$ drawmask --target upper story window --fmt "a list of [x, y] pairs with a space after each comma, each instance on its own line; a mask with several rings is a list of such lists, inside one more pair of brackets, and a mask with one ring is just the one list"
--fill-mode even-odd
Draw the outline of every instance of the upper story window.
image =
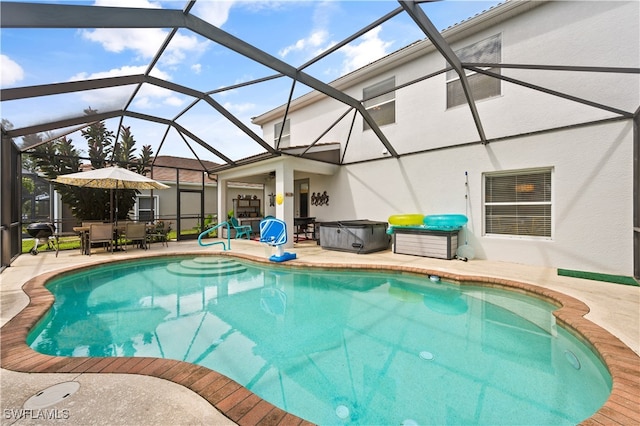
[[485, 174], [484, 180], [485, 234], [493, 234], [521, 236], [551, 237], [552, 187], [552, 169], [543, 169], [493, 174]]
[[[363, 104], [378, 126], [395, 123], [395, 89], [395, 76], [363, 89]], [[363, 131], [371, 128], [367, 122], [363, 119]]]
[[[498, 34], [475, 43], [471, 45], [460, 49], [455, 52], [461, 62], [478, 63], [501, 63], [501, 35]], [[474, 100], [483, 99], [501, 95], [501, 80], [482, 74], [467, 70], [465, 70], [467, 78], [473, 94]], [[458, 74], [453, 70], [446, 72], [447, 90], [447, 108], [465, 104], [467, 101]], [[500, 69], [492, 68], [486, 69], [495, 73], [500, 73]]]
[[[282, 121], [274, 125], [274, 146], [281, 147], [290, 147], [290, 121], [288, 118], [284, 123], [284, 130]], [[280, 144], [278, 144], [279, 137], [280, 139]], [[280, 137], [281, 131], [282, 133], [281, 137]]]

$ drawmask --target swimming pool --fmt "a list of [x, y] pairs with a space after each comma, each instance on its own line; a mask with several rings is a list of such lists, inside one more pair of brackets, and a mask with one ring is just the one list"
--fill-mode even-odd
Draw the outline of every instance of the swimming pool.
[[226, 258], [204, 257], [145, 260], [135, 263], [109, 265], [56, 279], [47, 285], [57, 299], [49, 314], [29, 336], [29, 345], [42, 353], [70, 356], [149, 356], [171, 358], [200, 364], [229, 376], [268, 401], [306, 419], [320, 424], [531, 423], [574, 424], [596, 412], [612, 390], [610, 377], [596, 356], [583, 344], [554, 323], [553, 306], [533, 298], [489, 288], [453, 285], [410, 274], [286, 269]]

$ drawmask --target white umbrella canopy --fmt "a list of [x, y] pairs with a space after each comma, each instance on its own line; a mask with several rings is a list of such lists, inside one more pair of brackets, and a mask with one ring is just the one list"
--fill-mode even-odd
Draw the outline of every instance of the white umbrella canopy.
[[[134, 189], [138, 190], [149, 189], [168, 189], [169, 186], [124, 168], [116, 166], [109, 167], [62, 175], [53, 180], [54, 182], [69, 185], [83, 187], [114, 190], [125, 189]], [[117, 221], [117, 205], [116, 207], [116, 223]], [[113, 216], [113, 210], [111, 208], [111, 216]], [[112, 205], [113, 203], [113, 191], [112, 193]], [[113, 217], [111, 217], [111, 222], [113, 222]]]
[[116, 166], [57, 176], [53, 181], [59, 183], [76, 186], [105, 189], [167, 189], [170, 187], [161, 183], [129, 170]]

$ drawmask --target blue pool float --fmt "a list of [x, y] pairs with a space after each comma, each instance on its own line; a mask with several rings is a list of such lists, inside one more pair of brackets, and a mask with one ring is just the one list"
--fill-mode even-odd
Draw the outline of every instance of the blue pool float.
[[425, 216], [423, 221], [425, 229], [434, 230], [441, 230], [445, 231], [462, 229], [461, 228], [468, 223], [468, 219], [465, 215], [459, 214], [445, 214], [441, 215], [429, 215]]

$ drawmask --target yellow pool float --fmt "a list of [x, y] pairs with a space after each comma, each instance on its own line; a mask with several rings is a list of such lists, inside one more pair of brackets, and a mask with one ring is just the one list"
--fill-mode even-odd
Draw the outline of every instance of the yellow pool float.
[[403, 214], [399, 215], [393, 215], [388, 218], [389, 225], [400, 226], [417, 226], [422, 225], [425, 216], [421, 214]]

